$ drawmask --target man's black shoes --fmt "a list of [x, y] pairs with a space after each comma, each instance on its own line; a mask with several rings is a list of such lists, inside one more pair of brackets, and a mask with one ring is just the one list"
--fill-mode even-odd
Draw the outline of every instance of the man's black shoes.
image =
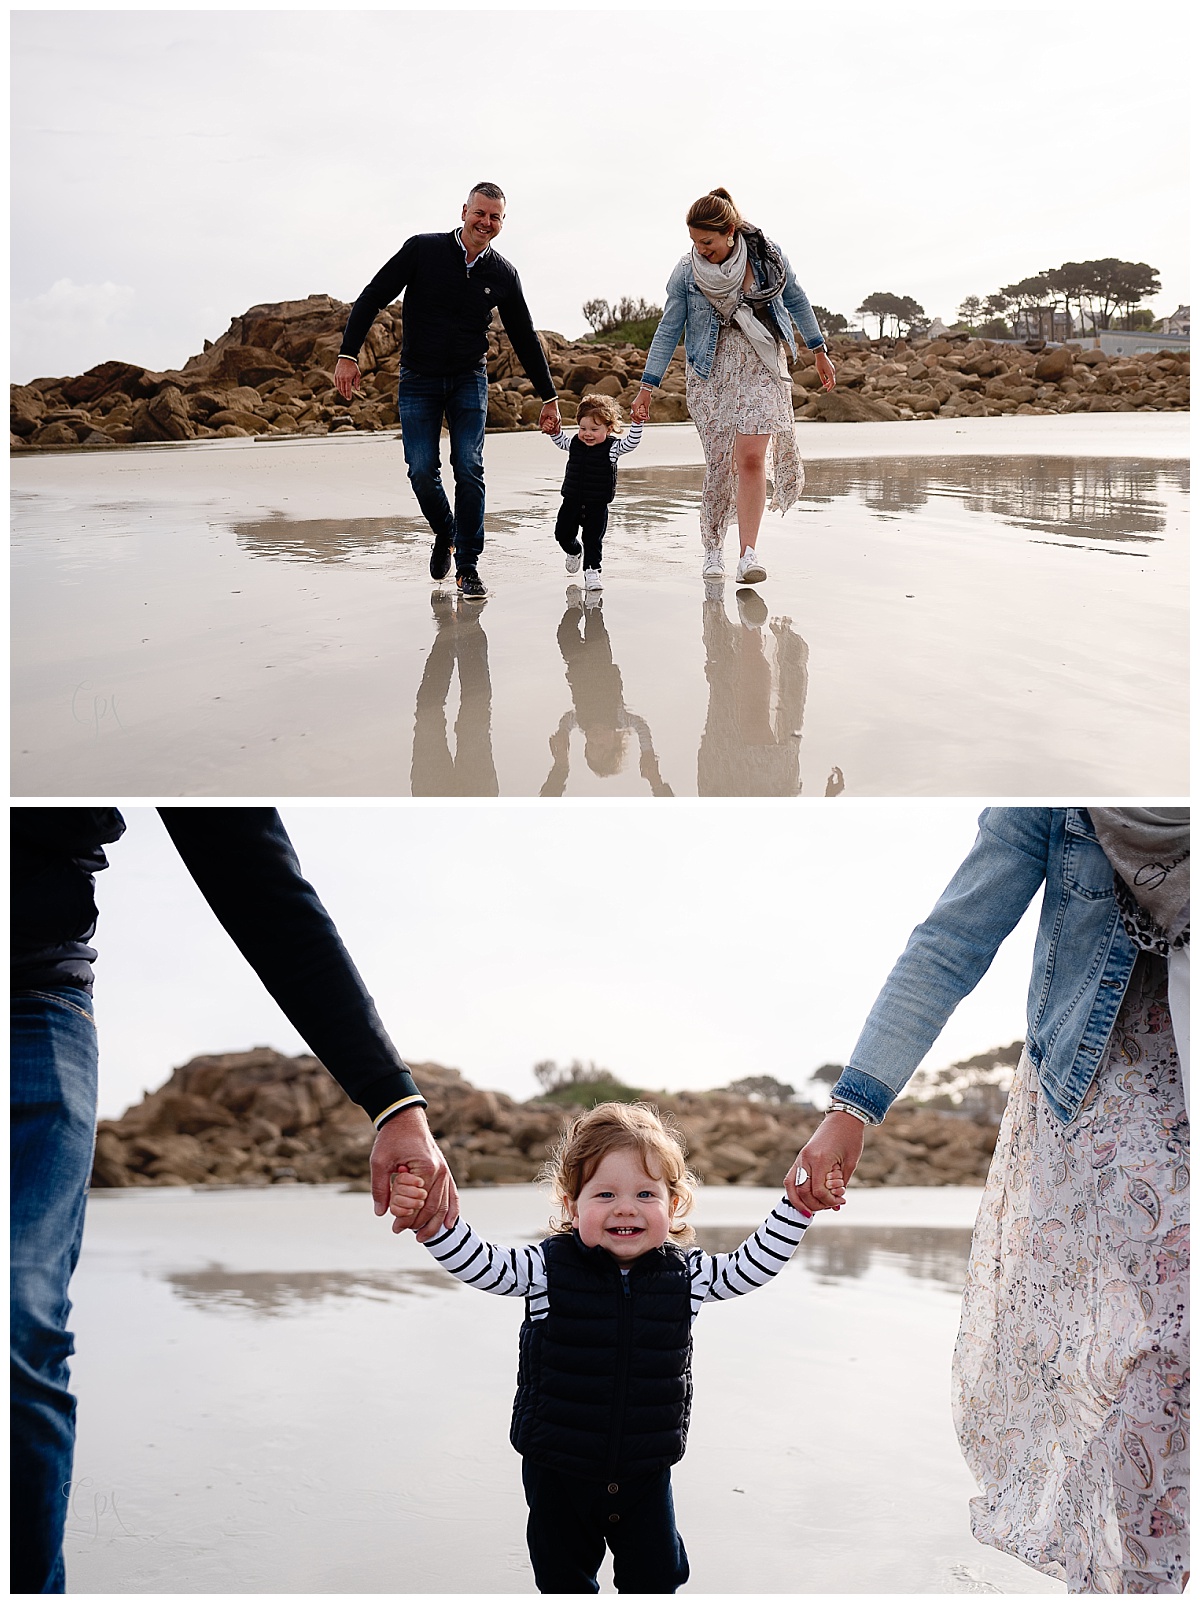
[[487, 595], [487, 590], [474, 567], [461, 570], [457, 575], [457, 585], [459, 592], [463, 597], [471, 599], [484, 599]]
[[436, 536], [432, 548], [429, 567], [430, 577], [437, 582], [443, 580], [448, 576], [453, 548], [451, 537]]

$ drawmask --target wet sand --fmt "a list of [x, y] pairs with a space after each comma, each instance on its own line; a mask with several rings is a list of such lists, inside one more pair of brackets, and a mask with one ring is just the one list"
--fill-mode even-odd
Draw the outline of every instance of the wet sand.
[[[93, 1194], [74, 1295], [81, 1433], [67, 1541], [68, 1589], [74, 1593], [531, 1593], [518, 1460], [506, 1443], [521, 1304], [473, 1293], [441, 1273], [411, 1237], [393, 1238], [363, 1195], [325, 1188], [278, 1187], [264, 1191], [171, 1189]], [[702, 1310], [695, 1328], [696, 1401], [687, 1457], [674, 1473], [679, 1523], [692, 1561], [691, 1593], [1062, 1593], [1066, 1589], [971, 1539], [966, 1502], [974, 1491], [950, 1424], [948, 1371], [977, 1190], [950, 1188], [856, 1192], [843, 1215], [821, 1217], [787, 1270], [767, 1290]], [[541, 1235], [549, 1205], [533, 1186], [467, 1191], [465, 1213], [494, 1240], [517, 1242]], [[733, 1247], [774, 1203], [771, 1189], [703, 1188], [694, 1217], [708, 1251]]]
[[606, 543], [603, 604], [589, 608], [567, 582], [552, 534], [563, 458], [536, 434], [488, 437], [487, 603], [465, 604], [427, 578], [428, 543], [394, 434], [69, 453], [13, 462], [13, 791], [19, 795], [901, 795], [1180, 795], [1187, 790], [1187, 416], [1170, 414], [1106, 414], [798, 427], [809, 480], [800, 506], [766, 519], [760, 548], [771, 575], [757, 599], [730, 581], [708, 598], [698, 575], [699, 442], [691, 425], [655, 426], [622, 470]]

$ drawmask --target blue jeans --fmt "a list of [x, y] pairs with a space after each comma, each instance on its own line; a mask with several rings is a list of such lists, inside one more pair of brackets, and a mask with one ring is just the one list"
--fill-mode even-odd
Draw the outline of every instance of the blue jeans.
[[[476, 368], [448, 376], [424, 376], [402, 367], [399, 375], [398, 408], [408, 475], [422, 513], [437, 537], [454, 544], [456, 571], [476, 568], [484, 543], [484, 499], [483, 452], [487, 405], [487, 374], [483, 362]], [[443, 487], [440, 456], [440, 433], [443, 416], [449, 429], [451, 462], [455, 488], [455, 504], [452, 512]]]
[[12, 1000], [11, 1077], [11, 1590], [23, 1593], [61, 1593], [66, 1590], [62, 1545], [72, 1473], [75, 1432], [75, 1400], [68, 1389], [72, 1337], [66, 1326], [70, 1310], [68, 1285], [79, 1255], [94, 1146], [97, 1078], [97, 1044], [90, 996], [78, 987], [14, 993]]

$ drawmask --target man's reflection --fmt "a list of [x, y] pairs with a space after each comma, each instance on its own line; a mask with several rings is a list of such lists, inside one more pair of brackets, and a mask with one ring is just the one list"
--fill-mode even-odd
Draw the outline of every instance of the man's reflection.
[[639, 746], [639, 772], [655, 796], [674, 795], [661, 776], [649, 726], [645, 720], [625, 707], [620, 672], [613, 660], [611, 646], [603, 618], [601, 599], [585, 595], [574, 585], [567, 590], [567, 606], [556, 633], [573, 701], [549, 741], [553, 764], [540, 793], [544, 796], [562, 796], [568, 779], [571, 731], [578, 728], [584, 735], [584, 757], [591, 772], [604, 779], [616, 775], [623, 769], [631, 733]]
[[[491, 744], [491, 690], [486, 638], [480, 623], [484, 602], [459, 603], [455, 595], [436, 593], [431, 601], [437, 631], [417, 690], [410, 792], [415, 796], [497, 796], [499, 791]], [[456, 663], [459, 682], [459, 709], [454, 728], [455, 750], [451, 755], [447, 729], [446, 704]]]
[[768, 608], [762, 598], [748, 587], [737, 592], [738, 622], [731, 621], [726, 611], [723, 585], [707, 586], [703, 610], [703, 635], [709, 691], [708, 714], [697, 757], [698, 794], [705, 796], [792, 796], [800, 794], [800, 740], [808, 687], [808, 647], [786, 616], [771, 621], [767, 638]]

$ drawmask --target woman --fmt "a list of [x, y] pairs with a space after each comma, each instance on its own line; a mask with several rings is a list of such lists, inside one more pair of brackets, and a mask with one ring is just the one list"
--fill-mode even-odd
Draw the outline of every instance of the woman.
[[793, 318], [808, 347], [816, 351], [816, 364], [825, 390], [833, 389], [836, 377], [810, 304], [780, 249], [742, 218], [725, 189], [715, 189], [692, 204], [686, 219], [693, 245], [669, 278], [665, 309], [649, 350], [641, 388], [630, 412], [636, 424], [649, 419], [652, 391], [659, 386], [682, 335], [686, 344], [688, 409], [700, 435], [707, 465], [701, 504], [701, 532], [705, 553], [702, 574], [708, 580], [724, 579], [723, 542], [736, 505], [741, 553], [736, 575], [738, 582], [754, 584], [768, 577], [755, 549], [766, 497], [768, 447], [773, 446], [771, 510], [785, 511], [797, 500], [805, 480], [795, 443], [790, 377], [785, 353], [797, 354], [791, 328]]
[[835, 1194], [813, 1180], [839, 1165], [848, 1180], [862, 1152], [864, 1125], [879, 1123], [961, 998], [974, 986], [1040, 886], [1044, 891], [1029, 994], [1026, 1043], [1002, 1123], [975, 1231], [953, 1371], [956, 1427], [982, 1495], [971, 1502], [974, 1535], [1082, 1592], [1177, 1592], [1187, 1576], [1187, 1228], [1189, 1128], [1186, 1103], [1189, 828], [1187, 809], [994, 808], [984, 811], [975, 845], [927, 920], [917, 928], [883, 988], [833, 1093], [831, 1111], [798, 1158], [808, 1177], [788, 1185], [794, 1202], [809, 1209], [836, 1206]]

